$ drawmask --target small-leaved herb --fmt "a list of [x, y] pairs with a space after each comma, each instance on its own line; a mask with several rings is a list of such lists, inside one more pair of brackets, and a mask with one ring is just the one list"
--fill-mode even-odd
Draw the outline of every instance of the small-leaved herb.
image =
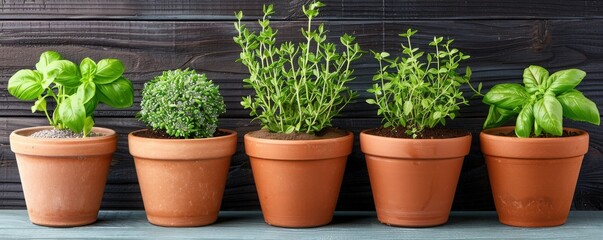
[[516, 136], [524, 138], [545, 135], [559, 136], [563, 135], [563, 117], [578, 121], [582, 121], [597, 125], [600, 125], [600, 115], [596, 104], [587, 98], [575, 88], [587, 74], [583, 71], [578, 69], [570, 69], [558, 71], [550, 75], [548, 71], [543, 67], [532, 65], [525, 69], [523, 75], [523, 85], [512, 83], [496, 84], [484, 97], [483, 102], [490, 105], [489, 112], [483, 127], [490, 128], [500, 126], [512, 118], [517, 116], [515, 130]]
[[354, 43], [355, 37], [345, 34], [339, 39], [344, 48], [342, 52], [338, 52], [336, 45], [327, 41], [326, 30], [322, 23], [316, 28], [312, 28], [312, 21], [319, 13], [319, 8], [325, 5], [320, 2], [315, 2], [303, 7], [303, 11], [308, 19], [306, 28], [300, 30], [306, 41], [296, 44], [289, 42], [285, 42], [277, 46], [276, 41], [277, 32], [270, 25], [269, 16], [274, 13], [272, 4], [263, 7], [264, 17], [258, 21], [261, 28], [260, 33], [250, 32], [242, 22], [243, 12], [235, 13], [238, 20], [234, 25], [239, 35], [234, 37], [234, 41], [241, 47], [242, 51], [238, 60], [248, 68], [250, 76], [243, 80], [246, 86], [255, 89], [255, 96], [245, 96], [241, 103], [244, 108], [251, 110], [250, 115], [261, 122], [262, 126], [273, 132], [287, 133], [296, 132], [316, 133], [326, 127], [331, 126], [331, 120], [358, 94], [350, 90], [345, 84], [354, 79], [352, 75], [354, 71], [350, 67], [352, 62], [360, 58], [362, 53], [358, 44]]
[[[123, 63], [117, 59], [102, 59], [98, 63], [89, 58], [84, 58], [79, 66], [68, 60], [63, 59], [59, 53], [52, 51], [45, 51], [40, 57], [35, 70], [25, 69], [17, 71], [8, 81], [8, 90], [10, 94], [21, 100], [37, 100], [31, 108], [32, 112], [41, 111], [45, 113], [50, 125], [58, 129], [68, 129], [76, 133], [82, 133], [85, 137], [89, 134], [94, 124], [93, 114], [99, 102], [115, 108], [127, 108], [133, 104], [133, 90], [132, 83], [121, 75], [126, 71]], [[53, 99], [56, 103], [56, 107], [51, 115], [47, 108], [47, 99]]]
[[411, 37], [418, 31], [410, 29], [405, 33], [399, 35], [406, 38], [406, 43], [402, 44], [402, 56], [393, 59], [389, 58], [390, 54], [386, 52], [372, 52], [379, 63], [379, 70], [372, 80], [376, 82], [367, 92], [374, 94], [374, 98], [370, 98], [365, 101], [378, 106], [378, 115], [383, 117], [384, 127], [405, 127], [408, 135], [414, 138], [420, 137], [423, 130], [427, 128], [433, 128], [438, 124], [445, 125], [445, 118], [455, 119], [459, 106], [468, 104], [460, 88], [465, 83], [478, 95], [482, 85], [480, 83], [476, 91], [469, 83], [471, 69], [467, 66], [464, 76], [458, 74], [457, 69], [462, 61], [467, 59], [471, 56], [464, 54], [455, 48], [451, 48], [452, 40], [443, 41], [443, 37], [436, 37], [428, 44], [434, 48], [434, 52], [426, 53], [412, 46]]
[[141, 110], [138, 115], [139, 119], [150, 127], [155, 130], [162, 130], [172, 137], [189, 138], [203, 138], [212, 137], [217, 128], [218, 115], [225, 112], [225, 104], [217, 86], [203, 74], [197, 74], [195, 70], [179, 70], [164, 71], [162, 75], [157, 76], [152, 80], [146, 83], [142, 91]]

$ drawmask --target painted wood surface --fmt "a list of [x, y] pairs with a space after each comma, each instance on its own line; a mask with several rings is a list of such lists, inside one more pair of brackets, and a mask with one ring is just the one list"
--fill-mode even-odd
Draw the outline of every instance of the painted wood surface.
[[[126, 66], [125, 76], [133, 81], [135, 88], [135, 106], [117, 111], [100, 105], [96, 113], [97, 125], [115, 129], [120, 135], [118, 151], [115, 155], [103, 203], [103, 209], [142, 209], [142, 203], [132, 159], [127, 150], [127, 132], [145, 127], [133, 117], [139, 109], [141, 89], [144, 83], [165, 70], [189, 67], [203, 72], [218, 85], [229, 109], [222, 117], [220, 127], [238, 130], [240, 139], [238, 151], [233, 159], [224, 199], [223, 210], [260, 210], [248, 160], [244, 153], [241, 139], [244, 133], [258, 128], [257, 123], [251, 123], [248, 114], [239, 104], [241, 97], [252, 92], [242, 87], [241, 79], [246, 77], [244, 66], [235, 62], [240, 50], [232, 41], [235, 31], [232, 25], [234, 10], [244, 10], [247, 16], [246, 23], [253, 27], [263, 1], [128, 1], [2, 1], [0, 9], [0, 209], [25, 208], [14, 155], [9, 148], [8, 134], [17, 128], [46, 124], [43, 115], [30, 113], [31, 102], [18, 101], [6, 92], [8, 78], [19, 69], [33, 67], [40, 53], [48, 49], [58, 50], [68, 59], [78, 61], [87, 56], [97, 59], [112, 57], [122, 59]], [[473, 57], [466, 63], [473, 69], [473, 83], [483, 82], [485, 90], [500, 82], [520, 82], [522, 70], [530, 64], [544, 65], [554, 71], [566, 68], [580, 68], [589, 73], [579, 88], [603, 110], [603, 20], [602, 1], [499, 1], [495, 3], [474, 0], [466, 1], [354, 1], [324, 1], [328, 6], [321, 13], [321, 20], [330, 30], [330, 41], [337, 41], [344, 32], [354, 35], [364, 50], [385, 51], [395, 54], [399, 52], [400, 33], [410, 27], [420, 30], [416, 40], [426, 42], [435, 34], [455, 39], [455, 46]], [[474, 135], [472, 151], [465, 161], [453, 208], [457, 210], [494, 210], [484, 161], [476, 138], [488, 109], [477, 99], [473, 99], [448, 126], [469, 129]], [[603, 131], [602, 127], [566, 121], [566, 126], [583, 128], [591, 133], [591, 145], [583, 165], [572, 209], [603, 210]], [[377, 64], [370, 55], [365, 55], [355, 66], [357, 79], [350, 86], [361, 94], [358, 101], [350, 105], [335, 121], [335, 125], [358, 134], [361, 130], [378, 126], [380, 121], [375, 115], [377, 109], [364, 103]], [[337, 210], [370, 210], [374, 209], [364, 159], [356, 139], [354, 152], [349, 158]], [[305, 24], [299, 7], [308, 1], [274, 1], [277, 12], [273, 19], [274, 27], [280, 30], [279, 40], [300, 41], [298, 29]]]
[[0, 238], [7, 239], [109, 239], [294, 239], [421, 239], [548, 239], [599, 239], [603, 234], [603, 212], [593, 211], [572, 211], [566, 224], [558, 227], [548, 228], [520, 228], [503, 225], [499, 223], [495, 212], [453, 212], [447, 224], [431, 228], [404, 228], [387, 226], [378, 222], [374, 212], [336, 212], [332, 223], [322, 227], [302, 229], [291, 229], [275, 227], [265, 224], [260, 212], [252, 211], [235, 211], [221, 212], [216, 223], [205, 227], [189, 228], [168, 228], [154, 226], [148, 223], [143, 211], [101, 211], [98, 222], [88, 226], [72, 228], [52, 228], [37, 226], [30, 223], [25, 210], [0, 210]]

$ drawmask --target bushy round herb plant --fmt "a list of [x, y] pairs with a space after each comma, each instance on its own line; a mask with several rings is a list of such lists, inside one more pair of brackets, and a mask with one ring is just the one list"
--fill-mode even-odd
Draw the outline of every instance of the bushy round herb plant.
[[220, 114], [225, 112], [225, 104], [217, 86], [203, 74], [197, 74], [195, 70], [177, 70], [164, 71], [162, 75], [156, 77], [145, 84], [142, 92], [141, 109], [139, 113], [139, 119], [151, 128], [155, 130], [162, 130], [172, 137], [185, 138], [203, 138], [212, 137], [217, 128], [218, 118]]
[[578, 121], [582, 121], [597, 125], [600, 125], [600, 115], [596, 104], [587, 98], [575, 88], [587, 74], [583, 71], [578, 69], [566, 69], [551, 74], [543, 67], [532, 65], [525, 69], [523, 75], [523, 86], [516, 83], [496, 84], [484, 97], [483, 102], [490, 105], [489, 113], [483, 127], [490, 128], [500, 126], [512, 118], [516, 117], [515, 135], [524, 138], [545, 135], [559, 136], [563, 135], [563, 117]]
[[443, 43], [443, 37], [436, 37], [428, 44], [434, 48], [434, 52], [426, 53], [412, 46], [411, 37], [418, 31], [409, 29], [404, 33], [399, 35], [406, 38], [406, 43], [402, 43], [402, 56], [393, 59], [389, 58], [390, 54], [386, 52], [377, 53], [373, 52], [374, 56], [379, 62], [380, 69], [373, 79], [376, 83], [367, 91], [374, 94], [374, 98], [370, 98], [365, 101], [378, 106], [378, 115], [383, 117], [384, 127], [405, 127], [408, 135], [414, 138], [420, 137], [423, 130], [427, 128], [433, 128], [438, 124], [445, 125], [446, 118], [454, 119], [460, 106], [469, 104], [460, 88], [463, 84], [467, 84], [477, 95], [481, 89], [481, 83], [476, 91], [469, 83], [471, 72], [470, 67], [466, 68], [464, 77], [456, 72], [460, 62], [471, 57], [464, 54], [455, 48], [451, 48], [452, 39]]
[[327, 42], [326, 29], [322, 23], [316, 28], [312, 28], [312, 19], [318, 15], [320, 7], [325, 6], [319, 2], [315, 2], [303, 7], [303, 12], [308, 17], [307, 28], [302, 28], [301, 33], [305, 38], [305, 42], [295, 44], [291, 42], [285, 42], [277, 46], [276, 41], [277, 32], [270, 27], [269, 16], [274, 13], [272, 4], [263, 7], [264, 16], [259, 22], [261, 30], [258, 34], [249, 31], [241, 22], [243, 15], [241, 11], [236, 14], [238, 21], [234, 24], [239, 36], [234, 36], [234, 41], [241, 47], [242, 51], [238, 60], [248, 68], [251, 77], [244, 79], [245, 85], [255, 90], [255, 96], [245, 96], [241, 103], [244, 108], [251, 110], [250, 115], [261, 122], [262, 126], [273, 132], [286, 133], [297, 132], [316, 133], [327, 127], [331, 126], [331, 120], [358, 94], [349, 89], [345, 84], [354, 79], [352, 75], [354, 71], [350, 67], [351, 63], [361, 57], [362, 53], [358, 44], [353, 42], [355, 38], [346, 34], [339, 38], [344, 47], [342, 52], [338, 52], [335, 44]]
[[[39, 111], [44, 112], [50, 125], [57, 129], [68, 129], [75, 133], [80, 133], [84, 136], [88, 136], [94, 124], [93, 114], [99, 102], [115, 108], [127, 108], [133, 104], [133, 88], [131, 82], [122, 76], [125, 70], [123, 63], [117, 59], [103, 59], [97, 62], [89, 58], [84, 58], [79, 66], [68, 60], [63, 59], [59, 53], [52, 51], [47, 51], [41, 54], [39, 61], [36, 65], [34, 70], [28, 69], [19, 70], [9, 80], [7, 88], [10, 94], [21, 100], [37, 100], [31, 108], [32, 112]], [[47, 98], [56, 101], [56, 107], [50, 115], [47, 106]]]

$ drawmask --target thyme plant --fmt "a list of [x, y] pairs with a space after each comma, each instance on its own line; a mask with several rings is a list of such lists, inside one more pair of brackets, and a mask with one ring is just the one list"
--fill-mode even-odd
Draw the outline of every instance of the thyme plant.
[[412, 46], [411, 37], [418, 31], [410, 29], [399, 36], [406, 38], [406, 44], [402, 44], [402, 56], [393, 59], [389, 58], [390, 54], [386, 52], [379, 53], [373, 52], [375, 58], [379, 63], [379, 70], [372, 80], [376, 82], [367, 92], [374, 94], [374, 98], [369, 98], [365, 102], [379, 106], [377, 114], [383, 117], [384, 127], [405, 127], [408, 135], [414, 138], [420, 137], [425, 128], [434, 128], [438, 124], [445, 125], [447, 118], [454, 119], [460, 106], [469, 104], [460, 88], [463, 84], [467, 84], [473, 91], [479, 94], [481, 83], [476, 91], [469, 83], [471, 72], [470, 67], [466, 68], [464, 77], [457, 73], [457, 69], [462, 61], [467, 59], [471, 56], [464, 54], [457, 49], [451, 47], [453, 40], [443, 41], [443, 37], [436, 37], [428, 44], [436, 50], [430, 53], [426, 53]]
[[157, 76], [152, 80], [145, 84], [142, 92], [141, 109], [138, 115], [139, 119], [150, 127], [155, 130], [162, 130], [172, 137], [189, 138], [203, 138], [212, 137], [217, 128], [218, 115], [225, 112], [225, 104], [217, 86], [203, 74], [197, 74], [195, 70], [179, 70], [164, 71], [162, 75]]
[[276, 32], [270, 25], [269, 16], [274, 13], [273, 5], [263, 6], [263, 18], [258, 21], [261, 28], [260, 33], [251, 32], [241, 21], [243, 17], [243, 12], [236, 13], [237, 22], [233, 25], [239, 34], [233, 39], [242, 49], [238, 61], [247, 67], [250, 74], [249, 78], [243, 80], [245, 86], [255, 89], [255, 95], [243, 97], [241, 104], [245, 109], [251, 109], [250, 115], [261, 122], [262, 126], [273, 132], [287, 133], [296, 132], [316, 133], [326, 127], [331, 126], [331, 120], [358, 94], [345, 85], [354, 79], [352, 75], [351, 63], [361, 57], [362, 52], [358, 44], [354, 42], [355, 38], [346, 34], [340, 37], [340, 41], [344, 48], [342, 52], [338, 52], [337, 47], [334, 43], [327, 42], [326, 30], [323, 23], [314, 29], [312, 21], [319, 13], [319, 8], [325, 5], [320, 2], [315, 2], [303, 7], [303, 11], [308, 20], [306, 27], [300, 30], [306, 41], [300, 43], [284, 42], [277, 46]]

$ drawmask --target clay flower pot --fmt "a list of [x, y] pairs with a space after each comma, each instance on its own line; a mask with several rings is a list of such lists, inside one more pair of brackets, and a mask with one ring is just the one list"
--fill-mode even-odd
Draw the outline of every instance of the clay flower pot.
[[104, 134], [104, 136], [72, 139], [60, 139], [38, 138], [28, 137], [34, 132], [53, 128], [51, 127], [33, 127], [16, 130], [10, 134], [11, 150], [15, 153], [29, 217], [32, 223], [45, 226], [66, 227], [86, 225], [96, 221], [106, 183], [113, 152], [116, 150], [117, 136], [113, 130], [95, 127], [92, 131], [97, 133]]
[[211, 224], [217, 220], [225, 187], [231, 159], [236, 150], [237, 138], [237, 132], [221, 129], [219, 131], [228, 132], [227, 136], [197, 139], [158, 139], [135, 136], [138, 132], [147, 131], [146, 129], [133, 132], [128, 135], [129, 151], [134, 157], [137, 174], [147, 218], [150, 223], [161, 226], [183, 227], [200, 226]]
[[365, 154], [378, 220], [387, 225], [410, 227], [424, 227], [440, 225], [447, 222], [464, 158], [469, 153], [471, 142], [471, 135], [461, 137], [444, 139], [406, 139], [385, 137], [367, 134], [365, 129], [360, 135], [361, 150]]
[[564, 130], [579, 133], [577, 136], [552, 138], [521, 138], [500, 136], [500, 134], [512, 132], [515, 127], [502, 127], [484, 130], [480, 133], [481, 149], [485, 156], [496, 209], [501, 223], [513, 226], [530, 227], [540, 227], [561, 225], [565, 223], [569, 212], [584, 154], [588, 151], [589, 141], [589, 135], [584, 131], [576, 129], [565, 128]]
[[284, 227], [314, 227], [328, 224], [332, 219], [339, 193], [348, 155], [352, 152], [353, 134], [349, 133], [345, 136], [336, 138], [315, 140], [275, 140], [256, 138], [246, 134], [244, 138], [246, 152], [250, 159], [255, 182], [264, 218], [269, 225]]

